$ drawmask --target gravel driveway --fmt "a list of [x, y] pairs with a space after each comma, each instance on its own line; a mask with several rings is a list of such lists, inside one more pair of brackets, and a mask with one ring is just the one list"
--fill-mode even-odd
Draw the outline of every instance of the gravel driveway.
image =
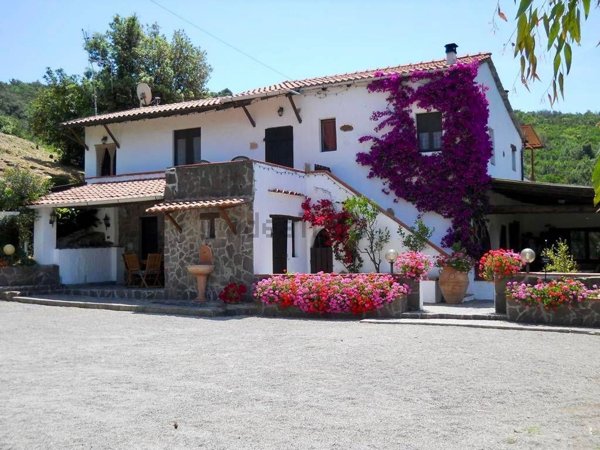
[[265, 448], [271, 449], [320, 448], [600, 448], [600, 337], [553, 333], [399, 325], [377, 325], [344, 322], [251, 318], [203, 319], [28, 305], [0, 302], [0, 448]]

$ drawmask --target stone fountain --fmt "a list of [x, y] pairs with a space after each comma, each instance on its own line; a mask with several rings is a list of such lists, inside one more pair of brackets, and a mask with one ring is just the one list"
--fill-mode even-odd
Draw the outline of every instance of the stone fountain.
[[199, 250], [200, 264], [196, 265], [192, 265], [187, 267], [188, 272], [197, 278], [197, 283], [198, 295], [197, 300], [201, 302], [206, 302], [206, 290], [207, 278], [214, 270], [213, 252], [207, 245], [202, 245]]

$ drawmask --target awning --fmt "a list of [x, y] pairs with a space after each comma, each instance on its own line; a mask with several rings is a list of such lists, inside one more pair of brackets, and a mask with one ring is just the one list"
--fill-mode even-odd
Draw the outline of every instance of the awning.
[[231, 220], [227, 213], [226, 209], [241, 205], [247, 203], [249, 199], [239, 198], [220, 197], [222, 198], [171, 201], [167, 202], [159, 203], [147, 209], [146, 212], [153, 214], [165, 214], [165, 216], [175, 227], [181, 234], [182, 228], [176, 220], [171, 216], [170, 212], [185, 211], [196, 209], [202, 209], [215, 208], [219, 210], [220, 215], [227, 223], [233, 234], [237, 234], [237, 230], [235, 225]]
[[164, 178], [154, 178], [139, 180], [88, 184], [49, 194], [32, 203], [30, 207], [37, 208], [48, 206], [53, 207], [78, 207], [121, 204], [160, 200], [164, 198], [165, 181]]

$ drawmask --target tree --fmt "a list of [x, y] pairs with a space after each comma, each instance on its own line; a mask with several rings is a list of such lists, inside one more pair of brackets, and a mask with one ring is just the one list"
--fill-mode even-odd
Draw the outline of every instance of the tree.
[[[545, 1], [523, 0], [514, 0], [519, 5], [515, 18], [517, 23], [516, 38], [514, 45], [514, 54], [520, 61], [521, 80], [526, 87], [529, 81], [540, 80], [537, 70], [538, 59], [542, 53], [549, 52], [553, 57], [552, 93], [547, 95], [552, 105], [558, 98], [558, 92], [564, 98], [564, 78], [570, 72], [572, 61], [572, 46], [581, 42], [581, 18], [588, 19], [591, 8], [592, 0], [551, 0]], [[507, 18], [498, 5], [497, 11], [500, 18], [507, 22]], [[545, 37], [540, 35], [540, 25], [544, 27]], [[595, 0], [596, 7], [600, 6], [600, 0]]]
[[155, 23], [144, 28], [136, 16], [122, 17], [116, 14], [106, 33], [95, 33], [91, 36], [86, 36], [84, 46], [90, 62], [98, 67], [99, 71], [93, 75], [97, 94], [98, 111], [109, 112], [137, 107], [139, 103], [136, 93], [136, 87], [139, 82], [146, 82], [152, 87], [154, 96], [159, 97], [166, 103], [201, 98], [206, 96], [205, 86], [212, 68], [206, 63], [206, 53], [199, 47], [195, 46], [182, 30], [175, 31], [170, 41], [160, 31], [160, 27]]
[[30, 127], [34, 135], [46, 143], [55, 147], [60, 150], [61, 162], [72, 165], [81, 167], [83, 163], [82, 147], [67, 137], [68, 130], [59, 127], [59, 123], [87, 115], [91, 115], [93, 111], [92, 88], [89, 79], [83, 79], [77, 76], [67, 74], [61, 69], [54, 71], [48, 68], [44, 78], [46, 86], [33, 101], [30, 106]]
[[[375, 204], [365, 197], [361, 196], [355, 196], [347, 199], [343, 204], [344, 209], [348, 211], [352, 217], [352, 222], [354, 226], [350, 228], [350, 235], [352, 240], [357, 243], [356, 246], [361, 253], [366, 254], [372, 263], [377, 273], [380, 273], [381, 255], [385, 245], [390, 241], [390, 233], [387, 228], [383, 229], [377, 227], [377, 219], [379, 212]], [[358, 247], [358, 243], [362, 238], [366, 238], [367, 243], [366, 247], [362, 248]]]

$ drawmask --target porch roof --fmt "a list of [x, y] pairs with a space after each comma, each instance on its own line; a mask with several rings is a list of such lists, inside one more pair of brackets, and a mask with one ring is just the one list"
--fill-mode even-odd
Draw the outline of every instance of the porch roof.
[[38, 208], [47, 206], [56, 207], [78, 207], [100, 205], [109, 205], [159, 200], [164, 198], [165, 181], [164, 178], [155, 178], [139, 180], [88, 184], [58, 192], [54, 192], [47, 195], [29, 205], [34, 208]]
[[182, 211], [194, 209], [217, 208], [229, 208], [243, 204], [248, 202], [248, 199], [240, 198], [235, 198], [224, 197], [220, 198], [195, 200], [188, 200], [174, 201], [159, 203], [145, 210], [148, 213], [167, 213], [177, 211]]
[[555, 212], [559, 213], [580, 212], [594, 212], [593, 202], [594, 196], [594, 188], [587, 186], [571, 185], [500, 179], [493, 179], [491, 191], [522, 203], [505, 205], [492, 203], [490, 213], [502, 214], [523, 212], [534, 213], [546, 213]]

